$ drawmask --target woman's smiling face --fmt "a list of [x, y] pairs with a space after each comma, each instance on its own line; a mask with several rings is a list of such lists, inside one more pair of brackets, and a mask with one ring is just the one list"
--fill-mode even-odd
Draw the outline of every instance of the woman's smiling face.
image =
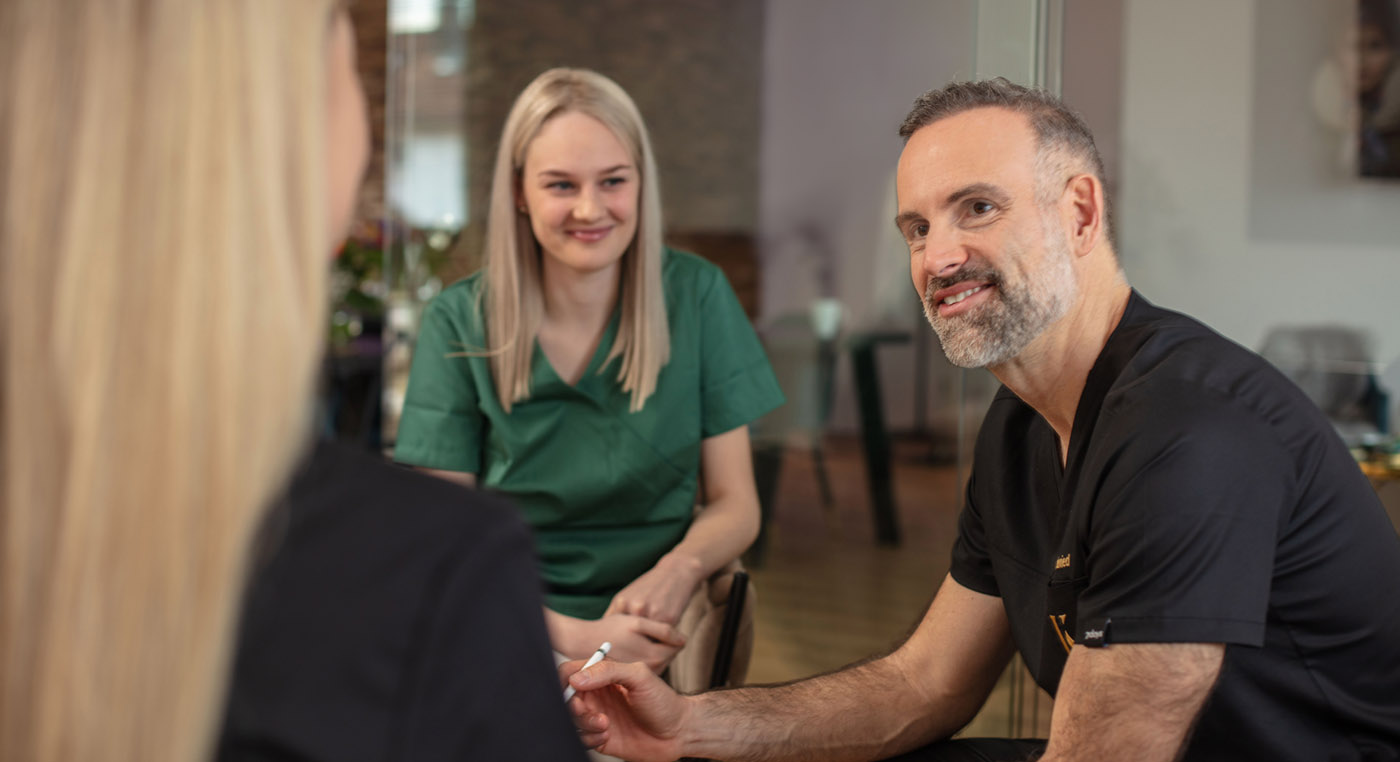
[[531, 228], [546, 258], [577, 272], [590, 273], [616, 266], [636, 235], [640, 184], [640, 175], [633, 156], [616, 134], [601, 122], [581, 112], [571, 111], [550, 118], [527, 147], [521, 175], [519, 201], [530, 217]]

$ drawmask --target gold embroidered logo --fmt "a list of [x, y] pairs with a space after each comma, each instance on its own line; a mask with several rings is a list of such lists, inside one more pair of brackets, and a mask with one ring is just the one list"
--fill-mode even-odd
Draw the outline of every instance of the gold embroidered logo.
[[1057, 570], [1069, 567], [1071, 562], [1071, 554], [1067, 554], [1057, 557], [1054, 568]]
[[1050, 615], [1049, 618], [1056, 635], [1067, 654], [1075, 644], [1075, 642], [1070, 632], [1065, 629], [1066, 619], [1066, 615], [1062, 614], [1058, 615]]

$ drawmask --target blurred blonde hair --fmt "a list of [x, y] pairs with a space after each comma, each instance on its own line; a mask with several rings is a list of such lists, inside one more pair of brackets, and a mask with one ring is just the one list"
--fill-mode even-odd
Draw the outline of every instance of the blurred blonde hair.
[[0, 760], [154, 762], [207, 758], [221, 718], [231, 647], [253, 531], [303, 445], [320, 344], [328, 235], [325, 183], [325, 82], [331, 0], [3, 0], [0, 11], [0, 284]]
[[517, 213], [517, 195], [527, 148], [547, 121], [566, 112], [586, 113], [609, 128], [628, 149], [641, 175], [637, 233], [623, 255], [619, 331], [606, 359], [622, 358], [618, 379], [624, 391], [631, 392], [631, 411], [640, 410], [655, 389], [657, 376], [669, 358], [669, 333], [661, 277], [662, 227], [658, 173], [644, 122], [632, 99], [611, 79], [590, 70], [558, 68], [543, 72], [523, 90], [514, 103], [503, 128], [494, 169], [486, 238], [484, 310], [493, 378], [501, 406], [509, 413], [512, 403], [528, 399], [533, 347], [544, 314], [540, 253], [527, 215]]

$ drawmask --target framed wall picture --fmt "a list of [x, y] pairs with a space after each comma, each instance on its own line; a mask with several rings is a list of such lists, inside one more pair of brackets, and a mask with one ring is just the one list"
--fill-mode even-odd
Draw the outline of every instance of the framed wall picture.
[[[1365, 122], [1378, 138], [1363, 149], [1363, 121], [1360, 103], [1361, 51], [1360, 19], [1373, 17], [1371, 7], [1383, 8], [1394, 15], [1400, 0], [1272, 0], [1255, 4], [1252, 51], [1241, 50], [1238, 58], [1251, 63], [1249, 131], [1248, 234], [1251, 239], [1279, 243], [1369, 247], [1389, 253], [1400, 239], [1400, 185], [1393, 152], [1388, 176], [1377, 149], [1386, 146], [1374, 116]], [[1397, 48], [1376, 78], [1398, 88], [1400, 52]], [[1390, 132], [1388, 150], [1396, 151], [1396, 133]], [[1363, 150], [1371, 156], [1362, 167]]]
[[1358, 0], [1356, 36], [1355, 75], [1354, 79], [1359, 127], [1357, 147], [1357, 167], [1360, 175], [1370, 177], [1400, 177], [1400, 0]]

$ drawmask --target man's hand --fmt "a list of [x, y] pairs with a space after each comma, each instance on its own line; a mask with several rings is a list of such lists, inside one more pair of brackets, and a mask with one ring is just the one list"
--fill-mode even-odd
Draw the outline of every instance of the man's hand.
[[604, 753], [638, 762], [671, 762], [681, 756], [680, 733], [685, 724], [688, 699], [680, 696], [642, 664], [622, 663], [608, 659], [580, 672], [584, 661], [571, 661], [560, 666], [560, 672], [578, 692], [569, 705], [584, 745]]
[[677, 624], [682, 614], [701, 582], [699, 562], [683, 559], [673, 554], [667, 554], [653, 567], [618, 592], [612, 600], [604, 615], [618, 613], [643, 617], [672, 625]]

